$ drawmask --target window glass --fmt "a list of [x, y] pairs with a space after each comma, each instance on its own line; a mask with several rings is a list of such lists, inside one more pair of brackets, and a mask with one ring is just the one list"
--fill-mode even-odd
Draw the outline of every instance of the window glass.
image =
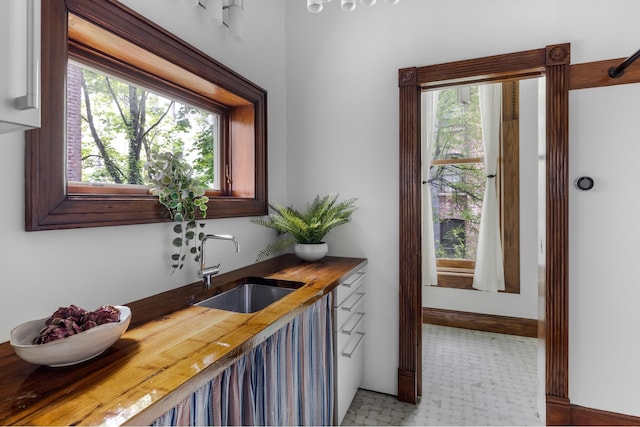
[[483, 160], [483, 149], [478, 90], [477, 86], [458, 87], [440, 91], [436, 119], [434, 143], [432, 149], [432, 162], [428, 180], [431, 192], [434, 222], [434, 233], [437, 257], [442, 258], [466, 260], [475, 260], [482, 204], [486, 179]]
[[165, 151], [182, 152], [193, 167], [195, 173], [208, 188], [219, 189], [219, 165], [220, 115], [183, 103], [177, 100], [74, 61], [69, 61], [67, 73], [67, 152], [66, 175], [69, 184], [112, 188], [113, 192], [118, 192], [122, 184], [133, 186], [147, 186], [149, 180], [144, 166], [152, 154]]

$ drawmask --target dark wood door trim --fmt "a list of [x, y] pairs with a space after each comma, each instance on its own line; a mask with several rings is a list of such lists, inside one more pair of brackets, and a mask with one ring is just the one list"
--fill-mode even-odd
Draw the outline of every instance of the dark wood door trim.
[[400, 99], [400, 172], [401, 179], [400, 190], [400, 253], [399, 264], [401, 283], [399, 291], [400, 307], [399, 325], [400, 345], [398, 376], [398, 399], [405, 402], [416, 403], [422, 389], [421, 372], [422, 334], [417, 332], [421, 330], [422, 318], [421, 263], [421, 174], [420, 103], [421, 89], [417, 81], [417, 68], [407, 68], [399, 71]]
[[553, 409], [568, 407], [569, 403], [568, 384], [568, 193], [569, 189], [568, 176], [568, 103], [569, 81], [569, 46], [554, 46], [547, 48], [546, 81], [547, 81], [546, 100], [547, 121], [546, 130], [546, 247], [545, 295], [545, 333], [546, 367], [547, 423], [554, 420]]
[[568, 336], [567, 313], [568, 279], [567, 271], [568, 259], [568, 74], [570, 59], [570, 44], [561, 44], [539, 49], [432, 66], [399, 69], [400, 201], [399, 248], [399, 347], [398, 398], [403, 401], [416, 402], [421, 394], [421, 330], [419, 321], [421, 309], [421, 198], [420, 93], [423, 88], [432, 88], [454, 83], [497, 81], [509, 78], [546, 75], [547, 101], [546, 216], [545, 294], [546, 298], [545, 323], [540, 329], [546, 348], [546, 387], [547, 399], [568, 404]]

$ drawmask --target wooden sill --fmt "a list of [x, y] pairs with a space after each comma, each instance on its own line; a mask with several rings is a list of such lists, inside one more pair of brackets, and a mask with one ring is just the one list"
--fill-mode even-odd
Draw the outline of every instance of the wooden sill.
[[71, 195], [80, 195], [87, 194], [91, 195], [98, 194], [127, 195], [137, 195], [150, 196], [150, 187], [141, 185], [119, 184], [88, 183], [84, 182], [70, 181], [67, 186], [67, 193]]
[[436, 260], [437, 264], [438, 282], [439, 287], [476, 290], [472, 286], [475, 265], [475, 261], [467, 260], [443, 259], [441, 258]]
[[[67, 194], [72, 195], [94, 195], [98, 194], [107, 195], [132, 195], [149, 196], [151, 195], [150, 191], [151, 187], [143, 185], [126, 184], [90, 183], [74, 181], [69, 181], [67, 185]], [[224, 195], [222, 191], [209, 189], [204, 192], [209, 197], [220, 197]]]
[[454, 288], [461, 289], [467, 289], [476, 290], [472, 287], [473, 279], [473, 271], [462, 271], [466, 269], [452, 269], [458, 271], [444, 271], [438, 267], [438, 287]]
[[473, 276], [474, 272], [474, 269], [467, 268], [447, 267], [439, 267], [437, 268], [438, 274], [462, 275], [468, 275]]

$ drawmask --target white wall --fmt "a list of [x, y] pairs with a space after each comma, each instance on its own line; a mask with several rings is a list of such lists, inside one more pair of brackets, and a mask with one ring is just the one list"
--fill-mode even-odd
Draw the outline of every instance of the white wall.
[[[571, 42], [572, 63], [577, 63], [628, 56], [637, 50], [640, 29], [635, 21], [640, 9], [640, 3], [633, 0], [621, 0], [613, 8], [607, 0], [524, 1], [496, 0], [403, 0], [393, 8], [380, 2], [373, 8], [359, 7], [352, 13], [342, 12], [336, 2], [326, 4], [324, 12], [316, 15], [306, 12], [304, 1], [290, 1], [286, 4], [288, 147], [288, 192], [290, 201], [301, 204], [318, 193], [338, 191], [346, 197], [358, 197], [360, 209], [350, 224], [331, 233], [328, 238], [332, 254], [362, 256], [369, 258], [367, 308], [368, 312], [364, 387], [395, 395], [398, 360], [398, 106], [397, 70], [404, 67], [426, 65], [544, 47], [548, 44]], [[602, 347], [594, 355], [583, 356], [583, 351], [594, 351], [597, 341], [587, 345], [588, 337], [596, 320], [622, 316], [614, 303], [591, 301], [605, 311], [597, 312], [594, 307], [575, 308], [574, 288], [605, 285], [585, 273], [576, 281], [577, 272], [584, 266], [571, 252], [571, 347], [570, 398], [575, 403], [607, 410], [621, 408], [613, 403], [637, 396], [638, 368], [626, 358], [612, 356], [630, 344], [607, 341], [614, 348]], [[591, 235], [588, 225], [573, 224], [570, 234], [570, 245], [584, 250], [600, 243], [600, 237]], [[611, 363], [618, 364], [615, 377], [601, 391], [593, 392], [597, 379], [595, 371]], [[606, 268], [609, 275], [606, 286], [628, 286], [635, 281], [631, 271]], [[638, 415], [639, 408], [625, 404], [623, 412]], [[602, 111], [602, 120], [616, 116], [616, 109]], [[576, 198], [571, 197], [571, 220], [575, 221]], [[585, 153], [586, 161], [598, 160], [597, 153]], [[623, 130], [626, 139], [635, 138], [631, 130]], [[617, 374], [623, 370], [629, 374], [624, 380]], [[526, 318], [537, 316], [526, 308]], [[609, 330], [623, 325], [607, 323]], [[627, 108], [638, 106], [628, 99]], [[623, 336], [634, 339], [631, 331]], [[572, 170], [579, 165], [572, 159]], [[573, 122], [571, 130], [582, 124]], [[572, 96], [571, 109], [577, 103]], [[629, 172], [622, 176], [634, 178]]]
[[[74, 304], [91, 309], [103, 304], [121, 304], [196, 281], [197, 264], [191, 263], [181, 272], [171, 275], [169, 260], [172, 232], [170, 223], [54, 231], [24, 232], [24, 132], [0, 135], [2, 151], [0, 158], [0, 190], [3, 195], [3, 205], [0, 224], [2, 272], [0, 276], [0, 342], [8, 340], [11, 328], [24, 321], [47, 316], [60, 306]], [[170, 0], [127, 0], [126, 3], [268, 91], [269, 195], [278, 199], [286, 199], [286, 140], [284, 34], [284, 0], [256, 1], [246, 0], [246, 36], [242, 43], [232, 41], [224, 29], [212, 25], [187, 3]], [[254, 262], [257, 253], [274, 235], [269, 229], [250, 223], [248, 218], [237, 219], [207, 220], [205, 231], [213, 233], [228, 233], [236, 235], [240, 240], [241, 252], [237, 255], [229, 242], [212, 241], [207, 251], [208, 262], [222, 262], [221, 271], [229, 271]]]
[[569, 364], [570, 368], [569, 387], [572, 403], [640, 416], [638, 397], [640, 393], [640, 341], [638, 337], [640, 291], [637, 267], [640, 230], [637, 226], [637, 214], [640, 210], [640, 203], [637, 198], [638, 160], [640, 156], [640, 135], [638, 131], [640, 84], [572, 91], [570, 97], [570, 177], [591, 176], [596, 183], [591, 191], [580, 191], [574, 188], [570, 193], [570, 285]]

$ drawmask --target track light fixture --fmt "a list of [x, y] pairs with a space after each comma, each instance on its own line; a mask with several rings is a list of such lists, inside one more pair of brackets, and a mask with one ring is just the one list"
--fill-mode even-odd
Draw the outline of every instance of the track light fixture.
[[233, 38], [237, 40], [242, 40], [243, 36], [243, 15], [244, 9], [243, 0], [188, 0], [193, 6], [202, 8], [209, 18], [216, 24], [226, 26], [229, 30]]
[[[324, 3], [330, 2], [333, 0], [307, 0], [307, 8], [309, 12], [314, 13], [318, 13], [322, 11], [324, 7]], [[344, 11], [353, 11], [356, 7], [356, 0], [341, 0], [341, 6]], [[360, 4], [364, 6], [372, 6], [376, 4], [376, 0], [360, 0]], [[385, 3], [389, 5], [396, 5], [400, 0], [384, 0]]]

